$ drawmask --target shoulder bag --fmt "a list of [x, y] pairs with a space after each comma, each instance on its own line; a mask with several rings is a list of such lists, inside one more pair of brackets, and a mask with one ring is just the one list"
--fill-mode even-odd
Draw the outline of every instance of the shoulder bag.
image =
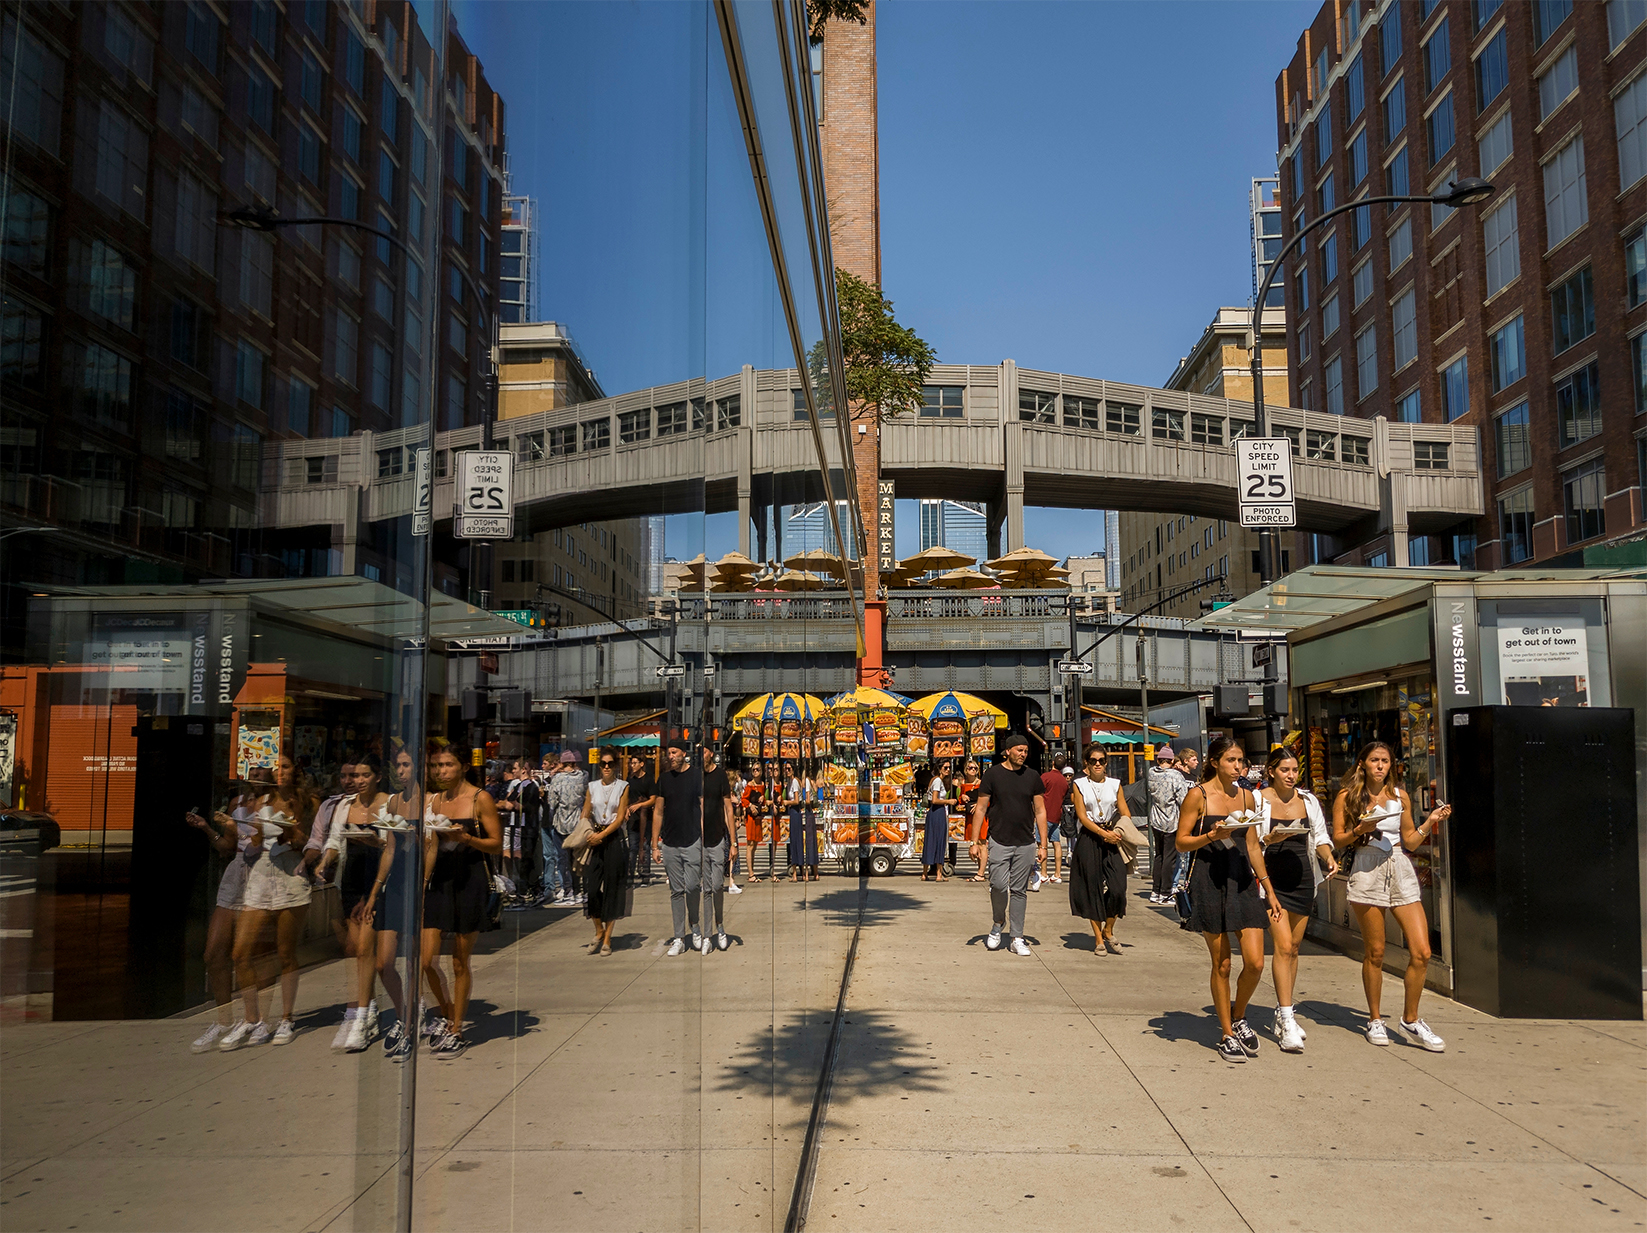
[[1074, 803], [1075, 781], [1071, 780], [1062, 805], [1059, 826], [1060, 833], [1067, 841], [1072, 841], [1078, 836], [1080, 827]]
[[[1172, 895], [1176, 912], [1180, 919], [1180, 927], [1188, 930], [1192, 907], [1190, 891], [1191, 874], [1200, 850], [1196, 849], [1189, 853], [1189, 858], [1180, 864], [1172, 890]], [[1194, 789], [1202, 792], [1205, 806], [1205, 791], [1196, 785]]]

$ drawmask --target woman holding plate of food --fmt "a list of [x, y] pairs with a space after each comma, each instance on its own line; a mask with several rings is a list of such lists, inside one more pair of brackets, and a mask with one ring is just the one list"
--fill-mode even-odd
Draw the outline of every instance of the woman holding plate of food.
[[1306, 1033], [1294, 1018], [1293, 1003], [1299, 950], [1322, 876], [1331, 877], [1337, 871], [1323, 810], [1314, 795], [1297, 787], [1302, 767], [1295, 753], [1283, 746], [1276, 746], [1267, 759], [1264, 778], [1269, 785], [1258, 793], [1258, 804], [1265, 821], [1255, 830], [1263, 847], [1265, 868], [1285, 917], [1270, 920], [1274, 945], [1272, 976], [1278, 997], [1274, 1028], [1283, 1052], [1302, 1052]]

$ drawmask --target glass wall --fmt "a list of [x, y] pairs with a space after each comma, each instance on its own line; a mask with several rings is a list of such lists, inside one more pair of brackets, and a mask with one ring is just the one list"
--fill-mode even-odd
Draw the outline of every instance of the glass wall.
[[[9, 1224], [96, 1228], [782, 1226], [788, 1214], [859, 897], [857, 850], [820, 852], [824, 740], [812, 700], [850, 688], [861, 609], [862, 521], [853, 492], [805, 37], [791, 8], [237, 0], [162, 5], [91, 0], [7, 9], [4, 19], [4, 368], [0, 375], [0, 803], [6, 815], [0, 937], [4, 1189]], [[772, 751], [736, 717], [774, 690], [803, 698], [801, 716], [775, 711]], [[746, 893], [773, 877], [803, 881], [782, 897]]]

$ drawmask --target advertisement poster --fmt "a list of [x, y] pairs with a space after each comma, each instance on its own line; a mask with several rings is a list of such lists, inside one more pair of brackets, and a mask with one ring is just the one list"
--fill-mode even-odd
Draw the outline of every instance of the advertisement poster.
[[1582, 615], [1529, 617], [1505, 623], [1503, 617], [1497, 629], [1503, 705], [1588, 707], [1588, 634]]

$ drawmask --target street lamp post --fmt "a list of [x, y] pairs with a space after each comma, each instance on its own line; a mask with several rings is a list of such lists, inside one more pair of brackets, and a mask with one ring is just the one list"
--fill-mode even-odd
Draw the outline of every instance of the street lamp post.
[[[1300, 246], [1305, 236], [1340, 215], [1373, 204], [1426, 203], [1454, 208], [1478, 204], [1496, 192], [1494, 184], [1476, 176], [1449, 182], [1445, 188], [1427, 196], [1392, 195], [1364, 197], [1327, 211], [1304, 227], [1293, 237], [1272, 262], [1253, 304], [1250, 340], [1250, 369], [1253, 388], [1254, 432], [1259, 438], [1267, 435], [1264, 397], [1261, 331], [1261, 316], [1271, 286], [1290, 253]], [[1260, 582], [1266, 586], [1275, 581], [1279, 556], [1276, 545], [1276, 531], [1260, 528]]]

